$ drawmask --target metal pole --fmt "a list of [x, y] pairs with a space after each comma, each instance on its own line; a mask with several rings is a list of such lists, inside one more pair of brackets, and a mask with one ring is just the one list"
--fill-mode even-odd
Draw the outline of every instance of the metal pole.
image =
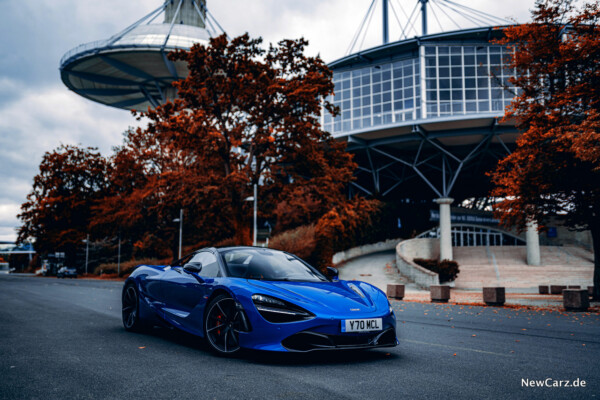
[[383, 44], [388, 44], [389, 40], [388, 18], [388, 1], [390, 0], [382, 0], [383, 22]]
[[89, 251], [89, 234], [87, 234], [86, 243], [86, 253], [85, 266], [85, 270], [86, 276], [88, 273], [88, 269]]
[[180, 221], [179, 240], [179, 253], [178, 251], [179, 257], [177, 258], [181, 259], [182, 255], [182, 236], [183, 218], [183, 208], [181, 208], [180, 211]]
[[422, 36], [427, 35], [427, 5], [428, 0], [419, 0], [421, 3], [422, 26]]
[[121, 249], [121, 234], [119, 231], [118, 246], [118, 276], [120, 276], [120, 267]]
[[253, 228], [253, 246], [257, 246], [257, 184], [254, 184], [254, 207]]

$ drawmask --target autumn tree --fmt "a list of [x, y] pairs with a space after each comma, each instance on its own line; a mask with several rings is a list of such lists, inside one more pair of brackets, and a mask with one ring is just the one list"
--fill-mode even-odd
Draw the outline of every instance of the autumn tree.
[[[140, 258], [149, 257], [168, 257], [177, 254], [176, 234], [178, 225], [172, 221], [179, 214], [179, 210], [183, 205], [171, 198], [175, 192], [182, 196], [182, 180], [186, 177], [182, 172], [183, 164], [170, 144], [160, 143], [151, 131], [130, 129], [125, 132], [122, 145], [114, 148], [115, 152], [109, 159], [111, 167], [108, 177], [109, 184], [104, 198], [93, 207], [94, 217], [89, 224], [96, 237], [113, 237], [121, 234], [134, 244], [134, 257]], [[170, 183], [169, 187], [163, 186]]]
[[19, 228], [18, 242], [34, 239], [37, 252], [43, 253], [59, 251], [66, 253], [67, 263], [72, 265], [75, 260], [77, 248], [81, 246], [88, 232], [92, 205], [102, 197], [107, 186], [108, 163], [95, 148], [83, 148], [67, 145], [62, 145], [56, 149], [45, 153], [39, 168], [39, 173], [35, 176], [32, 191], [27, 195], [27, 200], [21, 207], [21, 212], [18, 216], [24, 224]]
[[505, 38], [500, 42], [515, 49], [510, 65], [518, 72], [512, 83], [521, 89], [506, 113], [506, 118], [514, 118], [518, 127], [523, 133], [518, 140], [516, 150], [500, 162], [492, 177], [496, 187], [491, 194], [505, 199], [495, 209], [504, 223], [524, 228], [528, 222], [534, 221], [541, 225], [552, 215], [565, 214], [567, 226], [577, 230], [589, 229], [592, 235], [595, 258], [594, 281], [594, 298], [600, 299], [600, 27], [598, 23], [600, 8], [598, 2], [585, 2], [578, 8], [571, 0], [538, 0], [533, 11], [533, 21], [527, 24], [511, 26], [505, 30]]
[[[184, 208], [198, 238], [213, 241], [233, 234], [236, 243], [250, 244], [252, 203], [244, 200], [253, 193], [253, 185], [258, 183], [261, 215], [271, 215], [280, 202], [309, 204], [311, 209], [297, 212], [307, 218], [316, 212], [323, 214], [332, 207], [345, 201], [343, 188], [352, 178], [354, 164], [343, 146], [320, 128], [319, 119], [322, 104], [328, 112], [335, 112], [334, 107], [323, 99], [333, 93], [332, 74], [319, 57], [309, 57], [304, 54], [306, 40], [284, 40], [266, 50], [261, 47], [262, 41], [245, 35], [229, 40], [225, 35], [211, 39], [209, 46], [194, 45], [189, 52], [181, 51], [171, 54], [170, 59], [188, 62], [189, 76], [175, 84], [178, 90], [178, 99], [141, 114], [150, 121], [146, 128], [128, 132], [125, 141], [115, 156], [116, 169], [122, 177], [117, 190], [101, 207], [102, 220], [141, 221], [151, 214], [159, 216], [157, 223], [177, 217], [180, 208]], [[127, 171], [132, 171], [136, 179], [127, 179]]]

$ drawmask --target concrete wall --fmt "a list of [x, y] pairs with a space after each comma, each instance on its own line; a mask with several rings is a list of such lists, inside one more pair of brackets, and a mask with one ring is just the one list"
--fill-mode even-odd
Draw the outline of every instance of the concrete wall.
[[439, 239], [424, 238], [422, 239], [411, 239], [400, 242], [396, 247], [396, 265], [400, 274], [404, 276], [421, 288], [428, 288], [432, 285], [439, 285], [439, 279], [438, 274], [428, 270], [411, 261], [415, 258], [435, 259], [439, 257], [440, 247]]
[[331, 262], [335, 265], [344, 262], [348, 260], [368, 254], [379, 252], [392, 250], [396, 248], [396, 246], [402, 239], [390, 239], [385, 241], [372, 244], [365, 245], [353, 248], [334, 254]]

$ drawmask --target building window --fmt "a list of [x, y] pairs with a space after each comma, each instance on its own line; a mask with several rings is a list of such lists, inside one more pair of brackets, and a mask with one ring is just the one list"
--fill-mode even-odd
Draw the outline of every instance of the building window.
[[509, 83], [509, 78], [515, 73], [507, 66], [510, 60], [510, 50], [502, 46], [428, 46], [424, 48], [425, 78], [425, 100], [427, 117], [438, 117], [463, 114], [495, 112], [501, 114], [514, 97], [515, 89]]
[[420, 96], [420, 67], [418, 58], [413, 58], [359, 68], [350, 71], [334, 72], [335, 95], [328, 99], [340, 108], [340, 116], [333, 118], [324, 110], [322, 120], [324, 129], [334, 134], [367, 128], [380, 125], [385, 125], [414, 120], [419, 118], [421, 101]]

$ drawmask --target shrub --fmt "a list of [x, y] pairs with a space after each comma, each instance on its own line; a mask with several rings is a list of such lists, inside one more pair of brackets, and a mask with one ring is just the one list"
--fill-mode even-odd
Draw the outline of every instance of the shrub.
[[316, 233], [317, 247], [315, 253], [316, 264], [322, 269], [331, 264], [333, 253], [363, 244], [370, 241], [373, 230], [373, 225], [378, 224], [378, 218], [381, 208], [381, 203], [377, 200], [367, 200], [357, 197], [342, 206], [334, 208], [318, 220], [316, 227]]
[[323, 271], [327, 266], [331, 265], [333, 253], [367, 243], [372, 243], [374, 231], [373, 227], [379, 223], [381, 206], [380, 202], [376, 200], [367, 200], [357, 197], [341, 206], [332, 208], [315, 223], [298, 227], [276, 235], [269, 241], [269, 247], [286, 251], [296, 255]]
[[[123, 276], [132, 273], [137, 266], [142, 264], [149, 265], [163, 265], [168, 264], [168, 261], [164, 259], [160, 259], [162, 260], [152, 258], [152, 259], [131, 260], [120, 263], [120, 272], [119, 276]], [[118, 269], [118, 263], [104, 263], [106, 264], [101, 264], [94, 269], [94, 274], [99, 275], [104, 275], [113, 274], [116, 276]]]
[[412, 261], [414, 262], [422, 267], [427, 269], [438, 274], [440, 283], [446, 282], [450, 282], [455, 280], [459, 272], [459, 266], [457, 262], [449, 260], [444, 260], [440, 261], [436, 259], [428, 259], [416, 258]]
[[295, 229], [283, 232], [275, 236], [270, 240], [269, 245], [270, 248], [282, 250], [294, 254], [310, 263], [314, 262], [313, 258], [316, 246], [316, 228], [314, 224], [305, 226], [301, 226]]

